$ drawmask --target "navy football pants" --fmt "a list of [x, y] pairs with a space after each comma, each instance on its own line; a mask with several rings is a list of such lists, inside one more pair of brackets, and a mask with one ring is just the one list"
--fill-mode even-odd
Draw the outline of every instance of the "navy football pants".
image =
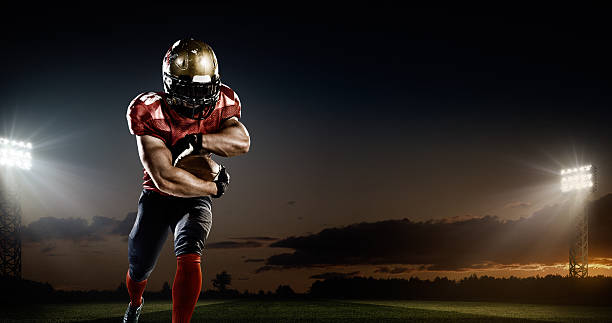
[[162, 195], [154, 191], [143, 190], [139, 199], [137, 217], [129, 235], [128, 246], [129, 270], [130, 277], [135, 281], [142, 281], [148, 278], [154, 268], [162, 248], [166, 240], [169, 228], [174, 235], [174, 251], [176, 256], [188, 253], [195, 253], [201, 255], [207, 237], [211, 228], [212, 220], [212, 202], [209, 196], [186, 198]]

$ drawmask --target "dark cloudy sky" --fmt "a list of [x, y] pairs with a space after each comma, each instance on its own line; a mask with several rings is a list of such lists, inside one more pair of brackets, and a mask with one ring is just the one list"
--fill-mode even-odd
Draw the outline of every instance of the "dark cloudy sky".
[[[161, 58], [176, 39], [189, 36], [208, 42], [218, 54], [222, 80], [238, 93], [244, 106], [242, 120], [252, 136], [250, 153], [233, 159], [215, 158], [229, 167], [233, 181], [230, 193], [214, 203], [214, 219], [204, 266], [206, 285], [215, 273], [225, 269], [234, 274], [236, 289], [271, 289], [283, 282], [303, 291], [312, 281], [311, 276], [357, 274], [400, 277], [445, 275], [456, 278], [476, 271], [499, 275], [565, 273], [567, 217], [560, 217], [564, 198], [558, 193], [558, 169], [589, 161], [600, 167], [601, 184], [595, 200], [610, 192], [611, 72], [607, 8], [481, 8], [474, 10], [451, 8], [411, 8], [396, 16], [392, 7], [354, 14], [300, 17], [224, 16], [194, 16], [168, 17], [139, 7], [116, 17], [103, 9], [94, 15], [59, 9], [46, 17], [18, 16], [2, 22], [3, 33], [0, 125], [3, 135], [30, 140], [35, 145], [33, 171], [9, 178], [21, 191], [24, 228], [24, 278], [50, 282], [59, 288], [116, 288], [128, 267], [125, 235], [133, 222], [142, 174], [134, 139], [126, 128], [125, 111], [128, 103], [142, 91], [161, 90]], [[166, 248], [152, 277], [151, 288], [160, 288], [164, 281], [171, 280], [175, 266], [170, 248]], [[591, 244], [600, 264], [593, 271], [611, 275], [609, 239]]]

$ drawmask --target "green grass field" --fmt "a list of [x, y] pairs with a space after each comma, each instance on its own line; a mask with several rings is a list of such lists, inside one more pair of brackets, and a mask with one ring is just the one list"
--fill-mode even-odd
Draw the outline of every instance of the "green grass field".
[[[207, 301], [198, 302], [192, 322], [370, 322], [612, 322], [612, 307], [568, 306], [475, 302], [411, 301], [357, 301], [317, 300], [307, 301], [301, 300], [289, 301], [255, 300]], [[120, 322], [125, 309], [126, 303], [97, 303], [91, 304], [39, 305], [27, 307], [12, 307], [0, 306], [0, 318], [2, 322]], [[171, 322], [171, 303], [164, 301], [146, 302], [140, 322]]]

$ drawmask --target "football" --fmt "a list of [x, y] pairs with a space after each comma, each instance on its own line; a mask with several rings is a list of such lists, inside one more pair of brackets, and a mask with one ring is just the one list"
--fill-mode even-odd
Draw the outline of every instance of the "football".
[[176, 163], [176, 167], [180, 168], [189, 172], [195, 176], [206, 181], [213, 181], [217, 176], [220, 170], [220, 166], [211, 158], [211, 154], [207, 153], [208, 154], [194, 154], [188, 155], [182, 158]]

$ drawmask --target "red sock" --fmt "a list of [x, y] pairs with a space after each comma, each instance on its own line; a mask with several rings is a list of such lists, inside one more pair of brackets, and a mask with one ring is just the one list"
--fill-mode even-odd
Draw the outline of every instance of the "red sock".
[[126, 282], [127, 288], [130, 296], [131, 306], [140, 306], [141, 302], [141, 298], [145, 289], [147, 283], [147, 279], [140, 282], [135, 282], [137, 281], [132, 280], [129, 274], [129, 269], [126, 275]]
[[173, 302], [172, 323], [186, 323], [190, 321], [192, 315], [201, 290], [202, 280], [202, 274], [200, 265], [201, 259], [200, 255], [196, 254], [184, 254], [177, 257], [177, 269], [173, 284], [172, 292]]

